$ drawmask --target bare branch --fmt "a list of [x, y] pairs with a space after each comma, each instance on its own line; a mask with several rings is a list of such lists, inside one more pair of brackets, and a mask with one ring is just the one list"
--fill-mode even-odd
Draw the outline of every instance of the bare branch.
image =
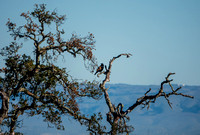
[[105, 74], [105, 78], [100, 85], [100, 86], [104, 92], [105, 99], [110, 111], [110, 112], [114, 113], [114, 111], [115, 111], [113, 106], [109, 97], [109, 95], [107, 91], [109, 89], [105, 88], [105, 87], [106, 82], [108, 82], [110, 81], [110, 77], [112, 65], [114, 61], [115, 60], [120, 57], [122, 56], [126, 56], [128, 59], [131, 55], [132, 57], [132, 55], [128, 53], [123, 53], [125, 54], [121, 54], [117, 56], [112, 58], [109, 63], [108, 70], [106, 66], [106, 69], [107, 71], [103, 74]]
[[[152, 90], [150, 89], [144, 94], [145, 95], [137, 99], [136, 103], [135, 103], [126, 110], [125, 113], [127, 114], [129, 113], [138, 106], [143, 105], [144, 105], [143, 107], [144, 109], [147, 105], [148, 106], [147, 109], [150, 107], [150, 103], [155, 103], [156, 99], [162, 96], [164, 96], [167, 101], [169, 106], [171, 107], [169, 108], [172, 108], [171, 104], [172, 104], [168, 98], [169, 96], [174, 95], [180, 95], [185, 97], [194, 98], [193, 96], [187, 95], [180, 93], [178, 93], [176, 92], [182, 88], [180, 87], [175, 90], [174, 89], [172, 85], [171, 86], [171, 81], [172, 83], [173, 79], [169, 80], [169, 78], [170, 76], [176, 74], [174, 73], [169, 73], [165, 79], [166, 80], [161, 83], [160, 89], [157, 94], [151, 95], [146, 95]], [[172, 92], [167, 93], [163, 91], [164, 84], [169, 84], [171, 88]]]
[[128, 58], [133, 55], [129, 53], [127, 54], [126, 52], [125, 54], [121, 54], [115, 57], [114, 57], [110, 60], [108, 68], [106, 72], [106, 76], [102, 83], [102, 86], [103, 84], [105, 87], [105, 83], [110, 81], [110, 77], [112, 65], [114, 61], [115, 60], [120, 57], [122, 56], [126, 56]]

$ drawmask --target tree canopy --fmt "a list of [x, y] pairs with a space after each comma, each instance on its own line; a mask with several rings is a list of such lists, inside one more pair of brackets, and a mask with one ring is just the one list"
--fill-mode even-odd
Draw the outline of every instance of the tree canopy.
[[[117, 59], [124, 56], [128, 58], [132, 56], [130, 53], [124, 53], [112, 58], [107, 66], [96, 75], [99, 76], [105, 76], [101, 83], [96, 81], [97, 80], [79, 82], [72, 77], [65, 68], [61, 68], [57, 65], [55, 65], [55, 61], [66, 53], [71, 54], [75, 59], [79, 54], [83, 59], [86, 70], [87, 68], [92, 74], [97, 67], [97, 60], [94, 55], [93, 52], [95, 45], [94, 35], [90, 32], [88, 36], [82, 37], [72, 34], [70, 39], [67, 40], [63, 38], [65, 32], [61, 27], [66, 19], [66, 15], [60, 15], [55, 11], [48, 11], [45, 4], [37, 5], [36, 3], [34, 10], [30, 12], [25, 12], [20, 15], [26, 20], [26, 23], [20, 27], [9, 19], [7, 23], [8, 31], [13, 38], [12, 42], [1, 50], [1, 54], [5, 59], [5, 67], [1, 67], [0, 73], [3, 74], [0, 78], [0, 98], [1, 102], [0, 115], [0, 124], [8, 127], [9, 129], [8, 133], [12, 134], [19, 124], [18, 117], [25, 114], [29, 116], [41, 115], [44, 119], [44, 121], [60, 130], [64, 130], [65, 126], [61, 123], [64, 116], [71, 117], [81, 124], [86, 126], [88, 131], [92, 134], [109, 134], [128, 133], [132, 132], [134, 128], [125, 124], [129, 119], [128, 114], [138, 106], [149, 107], [151, 103], [155, 103], [157, 98], [164, 97], [171, 108], [171, 103], [168, 97], [172, 95], [180, 95], [186, 97], [192, 98], [194, 97], [177, 92], [182, 88], [180, 87], [175, 89], [171, 84], [173, 80], [168, 78], [176, 73], [169, 73], [163, 82], [161, 82], [159, 91], [155, 94], [150, 94], [151, 90], [150, 88], [143, 96], [138, 98], [136, 102], [126, 109], [123, 108], [123, 103], [119, 103], [115, 106], [109, 98], [109, 88], [106, 88], [106, 83], [110, 81], [110, 76], [113, 62]], [[104, 98], [106, 102], [105, 106], [109, 108], [108, 114], [101, 114], [101, 112], [88, 116], [82, 114], [79, 106], [78, 99], [83, 97], [87, 97], [96, 100]], [[23, 49], [24, 45], [18, 42], [22, 39], [31, 41], [29, 47], [33, 49], [34, 56], [27, 54], [21, 54], [18, 50]], [[101, 115], [106, 115], [107, 121], [110, 125], [110, 129], [104, 125], [101, 121], [104, 117]], [[171, 88], [171, 92], [164, 92], [164, 84], [168, 84]], [[53, 30], [48, 28], [50, 27], [55, 29]]]

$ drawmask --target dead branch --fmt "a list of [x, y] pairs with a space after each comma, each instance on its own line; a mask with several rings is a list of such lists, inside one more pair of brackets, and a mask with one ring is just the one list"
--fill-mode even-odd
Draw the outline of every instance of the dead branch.
[[[119, 103], [117, 107], [114, 106], [111, 101], [109, 97], [108, 90], [108, 88], [105, 88], [105, 84], [110, 81], [110, 77], [112, 65], [114, 61], [122, 56], [126, 56], [128, 58], [133, 55], [128, 53], [124, 53], [112, 58], [109, 62], [109, 64], [108, 69], [106, 65], [105, 66], [106, 71], [104, 71], [98, 74], [97, 76], [104, 74], [105, 76], [105, 78], [100, 85], [100, 88], [103, 90], [107, 106], [108, 106], [109, 110], [109, 112], [107, 114], [107, 120], [111, 126], [112, 127], [110, 132], [109, 133], [113, 134], [122, 133], [124, 131], [128, 133], [129, 132], [128, 129], [129, 128], [130, 132], [132, 128], [133, 127], [129, 127], [126, 124], [125, 117], [126, 119], [129, 117], [126, 117], [125, 112], [123, 110], [123, 104], [121, 103]], [[123, 119], [123, 123], [122, 121]]]
[[132, 57], [132, 55], [128, 53], [123, 53], [125, 54], [121, 54], [115, 57], [114, 57], [110, 60], [108, 68], [106, 66], [106, 71], [104, 72], [105, 76], [105, 78], [100, 85], [100, 87], [104, 92], [105, 99], [110, 111], [110, 112], [114, 113], [115, 111], [114, 107], [113, 106], [109, 97], [109, 95], [107, 91], [109, 89], [105, 88], [106, 81], [107, 82], [111, 81], [110, 80], [110, 77], [112, 65], [114, 61], [115, 60], [120, 57], [122, 56], [126, 56], [128, 59], [131, 55]]
[[[155, 103], [156, 99], [163, 96], [167, 101], [169, 106], [172, 108], [171, 104], [172, 104], [169, 99], [169, 96], [174, 95], [179, 95], [190, 98], [194, 98], [193, 96], [182, 94], [184, 93], [177, 93], [181, 88], [182, 87], [178, 87], [175, 91], [174, 88], [171, 84], [171, 81], [172, 83], [173, 79], [170, 80], [169, 78], [170, 76], [176, 74], [174, 73], [169, 73], [165, 79], [161, 84], [160, 86], [160, 90], [156, 94], [152, 95], [147, 95], [151, 90], [150, 88], [145, 94], [145, 95], [137, 99], [136, 103], [135, 103], [126, 110], [125, 113], [127, 115], [129, 113], [138, 106], [143, 105], [143, 109], [144, 108], [147, 106], [148, 106], [147, 109], [150, 107], [150, 103]], [[171, 88], [171, 92], [168, 93], [164, 92], [164, 84], [169, 84], [170, 88]]]

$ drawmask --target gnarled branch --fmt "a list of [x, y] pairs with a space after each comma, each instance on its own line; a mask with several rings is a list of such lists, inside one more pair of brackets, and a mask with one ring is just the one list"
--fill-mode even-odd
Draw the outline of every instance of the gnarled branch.
[[120, 57], [122, 56], [126, 56], [128, 58], [132, 55], [128, 53], [124, 53], [122, 54], [121, 54], [117, 56], [112, 58], [109, 63], [108, 70], [106, 67], [105, 78], [100, 85], [100, 86], [104, 92], [105, 99], [110, 111], [110, 112], [114, 113], [115, 111], [114, 107], [113, 106], [109, 97], [109, 95], [107, 91], [109, 89], [105, 88], [106, 81], [107, 82], [111, 81], [110, 80], [110, 77], [112, 65], [114, 61], [115, 60]]
[[[126, 110], [125, 113], [127, 114], [129, 113], [138, 106], [143, 105], [143, 109], [144, 108], [147, 106], [148, 106], [147, 109], [150, 107], [150, 103], [155, 103], [156, 99], [163, 96], [167, 101], [170, 107], [172, 108], [170, 100], [168, 98], [169, 96], [174, 95], [180, 95], [185, 97], [194, 98], [193, 96], [182, 94], [184, 93], [178, 93], [176, 92], [182, 88], [180, 87], [178, 87], [175, 91], [172, 85], [171, 86], [171, 81], [172, 83], [173, 79], [169, 80], [169, 78], [170, 76], [176, 74], [174, 73], [169, 73], [165, 79], [161, 84], [160, 89], [158, 92], [158, 93], [151, 95], [147, 95], [151, 90], [150, 88], [145, 94], [145, 95], [137, 99], [136, 103], [135, 103]], [[172, 92], [166, 93], [163, 88], [164, 88], [164, 84], [169, 84], [171, 88]]]

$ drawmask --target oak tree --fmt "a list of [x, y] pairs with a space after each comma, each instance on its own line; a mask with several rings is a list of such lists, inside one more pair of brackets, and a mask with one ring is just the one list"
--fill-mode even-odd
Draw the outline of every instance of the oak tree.
[[[35, 5], [35, 9], [31, 12], [22, 13], [21, 16], [25, 19], [26, 23], [22, 26], [18, 26], [9, 19], [7, 24], [10, 34], [15, 40], [1, 50], [1, 55], [5, 57], [5, 67], [1, 68], [0, 72], [4, 74], [0, 79], [0, 97], [2, 105], [0, 111], [0, 124], [4, 124], [8, 125], [10, 133], [13, 133], [17, 125], [19, 116], [25, 113], [29, 116], [40, 115], [44, 116], [44, 120], [54, 125], [58, 129], [64, 129], [62, 122], [61, 116], [66, 114], [79, 121], [83, 120], [88, 121], [92, 118], [87, 118], [81, 114], [77, 101], [77, 98], [84, 97], [90, 97], [94, 99], [98, 99], [101, 97], [102, 93], [98, 86], [98, 83], [94, 81], [90, 81], [78, 82], [67, 72], [65, 68], [60, 68], [53, 63], [64, 53], [68, 53], [75, 57], [78, 55], [82, 56], [85, 63], [86, 68], [92, 72], [96, 65], [96, 59], [93, 54], [94, 44], [95, 43], [93, 34], [84, 37], [80, 37], [72, 33], [71, 39], [67, 40], [63, 39], [64, 31], [60, 28], [65, 20], [65, 15], [59, 15], [54, 11], [48, 11], [45, 4], [40, 5]], [[29, 40], [32, 44], [30, 48], [34, 47], [33, 52], [34, 56], [19, 53], [19, 49], [23, 49], [24, 45], [17, 42], [21, 39]], [[54, 34], [52, 31], [48, 31], [50, 26], [55, 26]], [[94, 120], [96, 118], [92, 116]]]

